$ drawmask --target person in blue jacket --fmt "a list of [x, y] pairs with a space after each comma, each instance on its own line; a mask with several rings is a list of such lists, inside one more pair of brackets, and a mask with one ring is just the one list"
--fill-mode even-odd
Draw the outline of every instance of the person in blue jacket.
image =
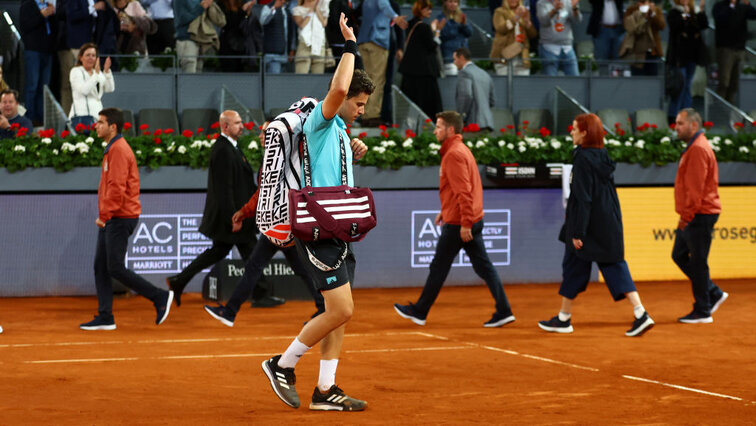
[[440, 32], [441, 48], [444, 66], [444, 71], [445, 75], [457, 75], [458, 70], [453, 60], [453, 52], [458, 49], [464, 47], [468, 47], [467, 39], [472, 35], [472, 26], [467, 23], [466, 16], [459, 8], [459, 0], [443, 0], [442, 12], [435, 18], [440, 22], [444, 22]]

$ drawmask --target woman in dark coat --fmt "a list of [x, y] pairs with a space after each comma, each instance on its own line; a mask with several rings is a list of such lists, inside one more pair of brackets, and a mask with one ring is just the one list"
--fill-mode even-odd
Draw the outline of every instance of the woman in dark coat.
[[699, 10], [696, 14], [694, 0], [675, 0], [675, 4], [668, 13], [667, 18], [669, 29], [669, 37], [666, 62], [666, 66], [679, 69], [683, 84], [679, 93], [669, 93], [671, 98], [669, 104], [668, 115], [670, 122], [674, 122], [678, 112], [682, 109], [692, 107], [691, 85], [697, 65], [705, 66], [706, 62], [705, 46], [702, 37], [702, 31], [708, 28], [708, 21], [704, 8], [704, 0], [701, 0]]
[[404, 54], [398, 69], [402, 76], [401, 90], [429, 117], [434, 118], [437, 113], [442, 111], [442, 101], [437, 79], [440, 75], [439, 63], [437, 53], [441, 42], [439, 37], [443, 24], [435, 20], [430, 24], [424, 23], [423, 19], [430, 17], [432, 12], [432, 3], [428, 0], [417, 0], [414, 4], [412, 10], [414, 17], [408, 25]]
[[539, 321], [539, 327], [550, 332], [571, 333], [573, 329], [570, 321], [572, 301], [585, 290], [589, 281], [593, 262], [597, 263], [614, 300], [618, 301], [627, 297], [633, 306], [635, 319], [631, 329], [626, 332], [627, 336], [639, 336], [652, 327], [654, 323], [642, 305], [624, 257], [624, 245], [621, 212], [613, 178], [615, 166], [604, 147], [604, 131], [599, 117], [594, 114], [581, 114], [573, 121], [571, 134], [575, 148], [565, 223], [560, 234], [560, 239], [566, 246], [563, 262], [563, 280], [558, 293], [563, 297], [559, 314], [547, 321]]

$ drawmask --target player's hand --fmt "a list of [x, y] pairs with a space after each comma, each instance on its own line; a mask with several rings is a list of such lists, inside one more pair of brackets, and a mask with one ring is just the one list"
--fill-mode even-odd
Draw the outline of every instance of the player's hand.
[[356, 42], [356, 39], [353, 28], [347, 25], [347, 19], [344, 13], [340, 13], [339, 24], [343, 36], [346, 41], [352, 41]]
[[98, 217], [96, 220], [96, 225], [100, 228], [104, 228], [106, 224]]
[[353, 138], [350, 143], [351, 148], [353, 153], [353, 160], [359, 160], [364, 157], [368, 150], [367, 146], [364, 142], [357, 138]]
[[442, 213], [440, 211], [436, 216], [434, 220], [434, 223], [439, 226], [443, 225]]
[[472, 231], [471, 233], [471, 228], [463, 226], [461, 226], [460, 229], [460, 236], [463, 242], [468, 242], [472, 240], [473, 238]]
[[578, 250], [582, 249], [583, 245], [583, 244], [582, 240], [573, 238], [572, 240], [574, 248]]
[[232, 232], [237, 232], [241, 230], [244, 217], [241, 210], [238, 211], [233, 214], [232, 219]]

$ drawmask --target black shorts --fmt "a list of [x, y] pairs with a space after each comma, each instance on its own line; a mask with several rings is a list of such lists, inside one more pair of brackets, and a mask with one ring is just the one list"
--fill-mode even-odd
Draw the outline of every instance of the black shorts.
[[307, 270], [316, 289], [320, 291], [331, 290], [348, 283], [353, 283], [356, 261], [350, 244], [336, 239], [332, 239], [314, 242], [305, 242], [295, 238], [297, 251], [303, 264]]

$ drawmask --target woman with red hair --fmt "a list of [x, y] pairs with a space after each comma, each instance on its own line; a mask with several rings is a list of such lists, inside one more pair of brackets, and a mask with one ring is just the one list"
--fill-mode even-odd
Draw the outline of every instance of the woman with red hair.
[[588, 287], [593, 261], [597, 264], [615, 302], [627, 298], [632, 304], [635, 318], [631, 328], [625, 334], [630, 337], [640, 336], [655, 324], [642, 305], [624, 257], [624, 245], [621, 212], [613, 177], [615, 166], [604, 147], [604, 131], [600, 118], [594, 114], [581, 114], [573, 121], [571, 134], [575, 148], [573, 152], [573, 165], [570, 180], [570, 193], [567, 205], [565, 222], [558, 238], [566, 244], [563, 262], [563, 279], [559, 292], [562, 297], [561, 309], [556, 317], [538, 323], [539, 327], [549, 332], [572, 333], [571, 316], [572, 301]]

